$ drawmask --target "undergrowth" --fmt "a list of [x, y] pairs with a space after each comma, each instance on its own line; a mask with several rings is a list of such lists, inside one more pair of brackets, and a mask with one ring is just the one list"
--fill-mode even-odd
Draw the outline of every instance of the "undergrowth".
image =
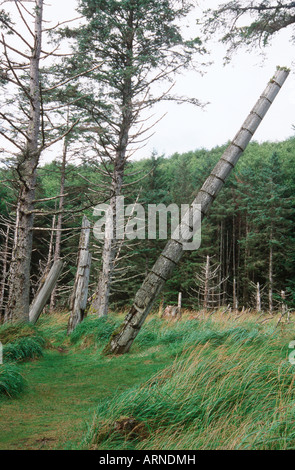
[[17, 324], [8, 324], [0, 325], [0, 340], [3, 346], [2, 353], [3, 364], [0, 364], [0, 397], [6, 396], [12, 398], [16, 397], [25, 389], [25, 381], [21, 373], [20, 367], [15, 363], [42, 357], [44, 347], [46, 342], [44, 338], [37, 334], [37, 330], [33, 325], [21, 323]]
[[29, 337], [21, 338], [16, 340], [11, 343], [6, 344], [3, 349], [3, 361], [22, 361], [30, 359], [34, 359], [39, 358], [43, 356], [43, 349], [45, 342], [43, 338], [39, 336]]
[[85, 343], [89, 345], [94, 344], [96, 345], [105, 344], [109, 339], [114, 330], [120, 325], [120, 320], [111, 316], [99, 318], [95, 317], [89, 317], [85, 319], [82, 323], [78, 324], [76, 328], [70, 336], [70, 340], [72, 344], [85, 344]]
[[19, 322], [21, 323], [6, 323], [0, 326], [0, 340], [3, 344], [10, 343], [21, 338], [31, 337], [36, 335], [37, 328], [29, 323], [25, 323]]
[[156, 319], [150, 322], [138, 338], [142, 345], [165, 345], [180, 353], [172, 365], [140, 387], [136, 387], [99, 404], [95, 417], [84, 439], [84, 447], [100, 449], [156, 449], [160, 450], [201, 449], [295, 449], [295, 431], [294, 427], [295, 411], [295, 400], [294, 387], [295, 369], [288, 361], [288, 335], [273, 334], [273, 327], [259, 327], [250, 322], [239, 325], [222, 325], [209, 321], [205, 322], [187, 321], [175, 323], [172, 327]]
[[[181, 321], [168, 321], [152, 315], [143, 326], [129, 354], [122, 356], [103, 356], [102, 351], [114, 330], [120, 325], [123, 317], [110, 315], [106, 319], [90, 316], [83, 321], [69, 337], [66, 333], [67, 315], [51, 315], [42, 317], [36, 327], [25, 325], [5, 325], [0, 327], [0, 339], [4, 344], [5, 364], [0, 366], [0, 396], [16, 397], [24, 388], [25, 382], [20, 372], [22, 367], [28, 371], [30, 363], [25, 366], [11, 362], [40, 357], [46, 347], [47, 366], [50, 373], [64, 371], [58, 376], [61, 385], [64, 377], [68, 386], [66, 397], [70, 397], [74, 386], [76, 398], [80, 384], [87, 383], [81, 392], [84, 398], [86, 389], [96, 410], [79, 447], [77, 438], [73, 447], [113, 450], [137, 449], [141, 450], [220, 449], [295, 449], [295, 402], [294, 387], [295, 367], [288, 362], [289, 342], [294, 339], [291, 325], [278, 324], [275, 318], [267, 323], [257, 323], [257, 317], [250, 315], [242, 318], [222, 315], [200, 319], [187, 314]], [[86, 382], [96, 373], [102, 386], [98, 391], [96, 382]], [[42, 362], [35, 372], [43, 380]], [[69, 364], [79, 366], [78, 371], [71, 371]], [[55, 390], [58, 397], [62, 394], [61, 390]]]
[[0, 397], [5, 395], [12, 398], [17, 396], [23, 391], [25, 386], [25, 382], [20, 372], [19, 367], [15, 364], [9, 362], [0, 365]]

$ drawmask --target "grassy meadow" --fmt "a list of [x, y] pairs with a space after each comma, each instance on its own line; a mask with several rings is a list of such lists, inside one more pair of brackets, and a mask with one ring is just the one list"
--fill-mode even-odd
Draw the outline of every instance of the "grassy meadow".
[[120, 314], [101, 319], [90, 315], [68, 338], [66, 331], [68, 315], [63, 313], [42, 316], [36, 327], [26, 325], [0, 325], [0, 340], [3, 344], [4, 363], [0, 367], [0, 449], [61, 449], [152, 450], [241, 449], [295, 449], [295, 396], [294, 389], [295, 367], [287, 360], [291, 351], [288, 347], [294, 336], [292, 315], [289, 323], [277, 316], [218, 312], [213, 314], [186, 312], [179, 321], [162, 319], [159, 314], [152, 314], [139, 334], [130, 353], [119, 357], [101, 355], [102, 351], [113, 331], [124, 317]]

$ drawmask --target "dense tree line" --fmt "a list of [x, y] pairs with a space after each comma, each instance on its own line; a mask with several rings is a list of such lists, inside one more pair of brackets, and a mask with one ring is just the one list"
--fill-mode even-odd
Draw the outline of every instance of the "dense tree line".
[[[126, 203], [155, 204], [190, 203], [222, 153], [223, 148], [196, 151], [168, 158], [154, 154], [141, 161], [133, 161], [132, 156], [147, 139], [157, 121], [145, 114], [157, 102], [167, 100], [201, 105], [197, 98], [175, 96], [171, 91], [171, 82], [177, 73], [193, 65], [201, 70], [203, 66], [194, 60], [207, 52], [199, 36], [186, 39], [180, 24], [193, 9], [194, 3], [189, 1], [103, 0], [80, 0], [78, 7], [80, 18], [46, 29], [42, 0], [35, 0], [28, 10], [24, 2], [13, 2], [12, 9], [0, 9], [1, 42], [2, 47], [0, 80], [3, 106], [0, 117], [0, 135], [8, 145], [1, 149], [5, 166], [1, 167], [0, 234], [2, 272], [0, 282], [0, 312], [8, 320], [29, 320], [30, 303], [56, 260], [65, 259], [68, 266], [51, 295], [50, 308], [66, 306], [74, 283], [82, 216], [86, 215], [95, 226], [93, 207], [100, 202], [109, 203], [113, 210], [113, 222], [116, 226], [116, 197], [124, 195]], [[164, 289], [165, 302], [176, 302], [178, 292], [182, 292], [184, 305], [192, 307], [231, 305], [235, 308], [252, 306], [256, 294], [262, 307], [272, 312], [281, 302], [294, 302], [292, 224], [294, 220], [293, 181], [292, 177], [293, 140], [279, 144], [251, 145], [203, 225], [202, 245], [198, 251], [186, 253], [179, 267]], [[107, 314], [109, 299], [114, 309], [126, 306], [149, 271], [165, 243], [158, 229], [158, 238], [123, 242], [105, 237], [103, 241], [91, 240], [92, 262], [89, 298], [91, 309], [101, 315]], [[293, 24], [294, 3], [250, 2], [246, 8], [239, 2], [231, 2], [203, 15], [207, 32], [220, 28], [226, 32], [223, 38], [234, 49], [262, 38], [266, 41], [277, 31]], [[48, 165], [40, 166], [40, 158], [46, 150], [61, 141], [60, 157]], [[235, 22], [248, 12], [254, 17], [254, 22], [241, 29]], [[64, 55], [57, 50], [61, 43], [69, 52]], [[25, 31], [15, 28], [18, 20]], [[156, 88], [163, 81], [167, 88]], [[21, 47], [15, 48], [15, 40]]]
[[[177, 303], [178, 291], [182, 292], [184, 305], [193, 308], [203, 307], [202, 286], [198, 285], [196, 277], [206, 262], [206, 256], [210, 257], [212, 266], [217, 263], [220, 267], [215, 284], [220, 287], [214, 290], [211, 306], [231, 305], [241, 308], [256, 307], [255, 288], [258, 282], [261, 288], [262, 308], [273, 310], [281, 308], [281, 292], [286, 292], [286, 302], [293, 306], [295, 297], [294, 280], [294, 227], [295, 212], [294, 197], [295, 179], [293, 170], [295, 162], [295, 139], [279, 143], [250, 144], [230, 179], [216, 201], [202, 227], [202, 241], [200, 249], [187, 252], [166, 287], [163, 295], [165, 303]], [[126, 205], [136, 200], [146, 208], [148, 204], [185, 204], [191, 201], [223, 151], [223, 146], [208, 151], [203, 149], [168, 157], [154, 155], [141, 161], [128, 162], [129, 183], [135, 181], [135, 185], [127, 186], [124, 194]], [[79, 242], [81, 214], [75, 215], [75, 209], [90, 189], [101, 185], [101, 176], [89, 162], [68, 165], [65, 186], [65, 210], [64, 229], [62, 233], [61, 256], [67, 260], [67, 268], [59, 287], [58, 306], [66, 307], [75, 273], [77, 250]], [[122, 308], [130, 303], [136, 290], [153, 264], [166, 241], [158, 238], [157, 240], [139, 240], [129, 241], [123, 245], [111, 290], [111, 308]], [[40, 274], [40, 258], [46, 266], [51, 235], [52, 215], [40, 218], [34, 234], [33, 263], [32, 272], [37, 281]], [[40, 168], [38, 197], [44, 199], [59, 191], [59, 163], [55, 161]], [[101, 267], [101, 247], [92, 234], [91, 243], [93, 254], [90, 295], [94, 293], [97, 275]], [[7, 216], [13, 202], [10, 193], [6, 191], [2, 199], [2, 214]], [[86, 212], [93, 225], [97, 222], [90, 207]], [[136, 175], [141, 170], [146, 176], [141, 182], [136, 182]], [[51, 200], [45, 203], [47, 210], [54, 209], [55, 201]], [[2, 250], [5, 244], [5, 226], [2, 221]], [[1, 171], [4, 180], [6, 170]]]

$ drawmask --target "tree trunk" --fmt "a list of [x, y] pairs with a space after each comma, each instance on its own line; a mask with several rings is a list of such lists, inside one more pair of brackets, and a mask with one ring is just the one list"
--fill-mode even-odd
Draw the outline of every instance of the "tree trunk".
[[[223, 274], [223, 225], [221, 221], [220, 226], [220, 231], [219, 229], [220, 234], [219, 251], [219, 262], [220, 266], [219, 275], [219, 284], [221, 287], [221, 282]], [[222, 300], [222, 294], [220, 289], [219, 293], [218, 304], [218, 308], [222, 307], [221, 306]]]
[[89, 279], [91, 260], [91, 255], [89, 252], [90, 228], [90, 223], [84, 215], [82, 225], [82, 229], [79, 246], [79, 254], [77, 272], [73, 292], [70, 303], [71, 315], [68, 324], [68, 334], [70, 334], [76, 327], [83, 320], [87, 303]]
[[181, 317], [182, 311], [181, 313], [182, 303], [182, 294], [183, 293], [179, 292], [178, 297], [178, 316]]
[[54, 232], [56, 220], [56, 216], [54, 215], [52, 219], [52, 228], [50, 236], [50, 240], [49, 244], [48, 255], [47, 261], [45, 269], [44, 274], [47, 274], [49, 271], [51, 266], [52, 260], [53, 250], [54, 236]]
[[272, 314], [273, 312], [273, 253], [272, 238], [272, 234], [273, 232], [271, 227], [270, 241], [269, 254], [269, 271], [268, 275], [269, 279], [269, 290], [268, 294], [269, 298], [269, 313]]
[[0, 287], [0, 323], [2, 320], [2, 315], [4, 303], [5, 293], [7, 281], [7, 269], [8, 265], [9, 249], [9, 243], [10, 227], [8, 224], [7, 228], [5, 240], [3, 257], [2, 264], [2, 275]]
[[248, 303], [248, 281], [249, 283], [248, 264], [249, 253], [248, 242], [249, 230], [247, 214], [246, 213], [245, 220], [245, 239], [244, 254], [244, 258], [243, 262], [244, 266], [244, 272], [243, 277], [244, 275], [243, 284], [243, 303], [244, 305]]
[[[54, 237], [54, 233], [56, 217], [55, 214], [52, 219], [52, 226], [51, 230], [49, 246], [47, 262], [44, 270], [38, 281], [36, 292], [34, 292], [34, 297], [37, 297], [43, 285], [45, 279], [50, 271], [50, 270], [52, 266], [53, 244]], [[42, 312], [45, 313], [45, 312], [46, 311]]]
[[38, 140], [40, 129], [40, 85], [39, 66], [41, 49], [43, 7], [43, 0], [36, 0], [35, 19], [34, 43], [30, 60], [30, 112], [28, 129], [27, 134], [27, 143], [22, 154], [18, 157], [17, 171], [20, 176], [20, 187], [16, 212], [16, 221], [14, 241], [9, 276], [9, 285], [10, 287], [8, 301], [6, 308], [5, 317], [5, 321], [16, 320], [29, 321], [30, 293], [30, 272], [32, 245], [34, 216], [32, 211], [34, 206], [37, 167], [39, 162], [40, 152], [38, 145]]
[[[126, 317], [124, 322], [120, 329], [114, 333], [104, 351], [109, 354], [122, 354], [129, 351], [133, 342], [152, 307], [156, 296], [160, 293], [166, 282], [172, 274], [174, 268], [178, 263], [184, 251], [182, 240], [170, 240], [156, 262], [137, 293], [135, 297], [134, 303]], [[250, 113], [239, 132], [226, 150], [197, 195], [193, 203], [201, 206], [202, 218], [205, 217], [209, 209], [220, 190], [248, 144], [286, 79], [290, 71], [279, 68], [273, 78], [268, 84], [266, 89]]]
[[260, 312], [261, 310], [261, 297], [260, 288], [260, 284], [261, 283], [257, 282], [256, 291], [256, 308], [257, 312]]
[[[123, 184], [124, 172], [127, 159], [126, 153], [129, 141], [129, 133], [134, 120], [133, 109], [133, 85], [130, 71], [133, 65], [134, 43], [134, 12], [131, 8], [127, 22], [129, 31], [127, 33], [126, 45], [128, 53], [126, 60], [126, 73], [122, 89], [121, 114], [121, 119], [118, 136], [112, 181], [110, 204], [113, 210], [113, 227], [116, 227], [116, 197], [120, 196]], [[117, 244], [115, 239], [105, 239], [102, 257], [102, 267], [97, 288], [91, 307], [91, 311], [96, 311], [99, 317], [107, 315], [109, 306], [110, 289], [114, 270], [114, 260], [116, 256], [117, 248]]]
[[[92, 312], [96, 312], [99, 317], [106, 316], [108, 312], [109, 304], [110, 291], [114, 268], [114, 262], [117, 251], [117, 242], [114, 236], [111, 236], [109, 231], [106, 229], [109, 235], [105, 236], [102, 257], [102, 269], [99, 276], [98, 285], [90, 308]], [[110, 206], [113, 212], [112, 224], [114, 231], [117, 226], [116, 201], [118, 196], [120, 196], [123, 184], [124, 173], [124, 169], [126, 162], [126, 154], [129, 136], [129, 132], [132, 121], [132, 103], [128, 101], [126, 107], [123, 111], [123, 115], [118, 147], [112, 179]], [[126, 91], [127, 96], [130, 93]], [[130, 85], [126, 85], [128, 88]]]
[[35, 324], [39, 318], [44, 307], [45, 307], [46, 303], [49, 298], [61, 272], [64, 263], [60, 260], [54, 263], [48, 275], [44, 276], [42, 283], [44, 284], [43, 286], [35, 298], [31, 306], [29, 315], [29, 319], [31, 323]]
[[233, 215], [232, 226], [233, 230], [232, 251], [232, 259], [233, 279], [233, 309], [237, 311], [238, 309], [238, 293], [237, 295], [238, 290], [237, 286], [236, 269], [236, 220], [234, 216]]
[[[116, 225], [116, 197], [112, 197], [110, 201], [110, 206], [113, 212], [111, 218], [107, 218], [102, 256], [102, 268], [100, 273], [97, 287], [90, 309], [91, 313], [96, 313], [99, 317], [107, 316], [108, 311], [111, 282], [114, 269], [114, 261], [116, 253], [116, 240], [115, 240], [112, 232]], [[116, 188], [118, 195], [121, 190], [121, 186]]]
[[[67, 156], [67, 151], [68, 145], [66, 136], [64, 140], [63, 150], [62, 163], [61, 168], [60, 187], [59, 210], [57, 222], [57, 227], [55, 243], [54, 260], [55, 262], [61, 258], [61, 250], [62, 228], [63, 215], [64, 203], [65, 179], [66, 166]], [[51, 295], [50, 306], [50, 311], [54, 310], [56, 306], [57, 286], [56, 285]]]
[[237, 290], [237, 286], [236, 277], [234, 277], [233, 282], [233, 308], [236, 312], [238, 309], [238, 305]]
[[208, 254], [206, 258], [205, 277], [204, 282], [205, 280], [204, 287], [204, 296], [203, 307], [205, 311], [207, 311], [209, 304], [209, 285], [210, 267], [210, 258]]
[[282, 290], [281, 293], [282, 304], [281, 302], [282, 315], [285, 315], [287, 311], [287, 306], [285, 302], [286, 302], [286, 292]]

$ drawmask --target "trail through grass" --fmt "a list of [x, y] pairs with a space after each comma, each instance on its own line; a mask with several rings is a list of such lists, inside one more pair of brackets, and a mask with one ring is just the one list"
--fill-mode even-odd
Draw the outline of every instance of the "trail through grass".
[[[152, 315], [142, 329], [129, 354], [117, 357], [107, 357], [100, 354], [110, 335], [122, 318], [112, 316], [107, 319], [87, 318], [69, 339], [66, 335], [67, 315], [44, 316], [35, 329], [24, 328], [25, 343], [22, 339], [21, 328], [0, 327], [0, 341], [2, 334], [7, 349], [18, 362], [7, 363], [13, 373], [21, 373], [26, 385], [26, 390], [12, 399], [2, 394], [0, 398], [0, 449], [75, 449], [79, 448], [112, 449], [188, 449], [295, 449], [295, 393], [294, 389], [295, 369], [288, 361], [288, 344], [294, 337], [292, 324], [281, 324], [275, 329], [276, 319], [260, 325], [252, 315], [241, 317], [222, 316], [222, 314], [202, 319], [189, 315], [177, 322], [169, 322]], [[43, 356], [34, 355], [35, 348], [33, 338], [39, 338]]]
[[90, 424], [83, 443], [86, 448], [106, 450], [170, 450], [229, 449], [276, 450], [295, 449], [295, 367], [288, 362], [288, 348], [289, 340], [292, 336], [293, 327], [274, 331], [273, 324], [262, 327], [248, 321], [235, 323], [213, 322], [209, 320], [202, 322], [180, 322], [167, 330], [167, 338], [164, 329], [157, 339], [171, 347], [184, 348], [173, 364], [141, 386], [137, 386], [101, 403], [97, 409], [95, 419]]
[[79, 445], [86, 428], [86, 423], [91, 420], [94, 412], [101, 400], [145, 381], [172, 361], [167, 353], [158, 355], [152, 350], [145, 355], [131, 354], [127, 356], [115, 358], [105, 358], [100, 355], [100, 348], [90, 347], [85, 348], [82, 341], [91, 342], [87, 336], [81, 338], [81, 347], [73, 347], [66, 339], [62, 329], [66, 327], [66, 319], [59, 321], [59, 328], [54, 323], [55, 318], [41, 322], [40, 329], [47, 337], [52, 337], [52, 349], [45, 350], [43, 358], [21, 364], [21, 373], [26, 383], [26, 392], [13, 399], [6, 397], [0, 398], [0, 449], [34, 449], [67, 448], [69, 440], [74, 447]]

